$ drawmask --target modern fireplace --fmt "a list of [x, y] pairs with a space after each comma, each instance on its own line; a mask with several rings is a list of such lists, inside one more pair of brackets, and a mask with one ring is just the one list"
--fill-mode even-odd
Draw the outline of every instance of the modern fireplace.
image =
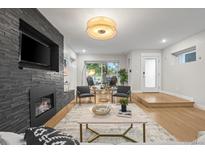
[[45, 87], [35, 87], [30, 89], [30, 125], [33, 126], [37, 126], [42, 125], [50, 119], [56, 112], [56, 103], [55, 92], [55, 88], [53, 87], [43, 86]]
[[35, 115], [36, 117], [39, 116], [45, 112], [49, 110], [53, 107], [53, 96], [51, 95], [47, 95], [49, 96], [45, 96], [41, 97], [41, 98], [39, 102], [35, 103]]

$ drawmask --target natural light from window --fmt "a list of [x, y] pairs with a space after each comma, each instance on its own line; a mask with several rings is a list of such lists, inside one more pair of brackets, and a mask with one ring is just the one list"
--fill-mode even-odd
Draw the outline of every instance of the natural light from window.
[[192, 51], [186, 52], [178, 55], [180, 65], [181, 64], [183, 64], [191, 62], [196, 61], [196, 50], [194, 50]]

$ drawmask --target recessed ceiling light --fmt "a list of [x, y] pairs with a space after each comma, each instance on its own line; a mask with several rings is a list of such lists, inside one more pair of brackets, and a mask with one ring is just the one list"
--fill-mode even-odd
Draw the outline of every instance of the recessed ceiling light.
[[87, 51], [84, 49], [81, 51], [84, 53]]
[[166, 39], [161, 39], [163, 40], [160, 42], [165, 43], [168, 41]]

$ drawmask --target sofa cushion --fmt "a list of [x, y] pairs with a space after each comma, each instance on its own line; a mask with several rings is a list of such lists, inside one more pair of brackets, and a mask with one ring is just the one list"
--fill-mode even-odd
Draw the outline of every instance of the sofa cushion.
[[31, 127], [33, 128], [29, 128], [26, 130], [25, 137], [26, 143], [29, 145], [77, 145], [80, 143], [70, 135], [66, 135], [52, 128], [46, 127]]
[[24, 140], [24, 136], [23, 134], [19, 134], [11, 132], [0, 132], [0, 144], [3, 145], [24, 145], [26, 144]]

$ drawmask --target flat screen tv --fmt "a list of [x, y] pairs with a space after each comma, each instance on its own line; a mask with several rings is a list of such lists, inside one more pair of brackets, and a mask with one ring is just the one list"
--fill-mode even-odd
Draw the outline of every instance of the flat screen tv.
[[51, 50], [49, 46], [34, 38], [26, 34], [22, 33], [21, 38], [21, 61], [28, 63], [31, 63], [44, 66], [50, 66], [51, 64]]

